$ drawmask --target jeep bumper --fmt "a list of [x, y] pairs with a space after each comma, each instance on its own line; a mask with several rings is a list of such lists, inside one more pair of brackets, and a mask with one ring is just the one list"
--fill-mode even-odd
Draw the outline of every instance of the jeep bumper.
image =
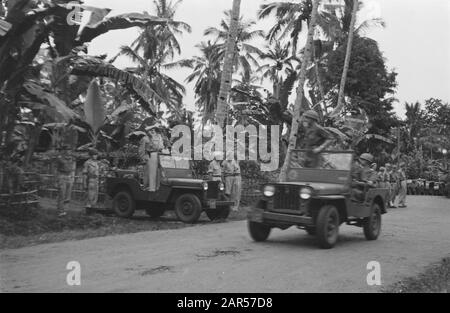
[[254, 222], [272, 224], [283, 224], [298, 225], [313, 226], [314, 224], [312, 217], [301, 216], [297, 215], [280, 213], [265, 211], [258, 209], [256, 209], [249, 212], [248, 216], [248, 220]]

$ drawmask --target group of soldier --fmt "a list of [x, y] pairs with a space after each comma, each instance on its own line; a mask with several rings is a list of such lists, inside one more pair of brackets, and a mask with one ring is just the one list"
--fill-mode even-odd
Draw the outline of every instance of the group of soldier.
[[[374, 163], [374, 157], [370, 154], [364, 153], [357, 160], [352, 171], [354, 186], [354, 198], [360, 201], [363, 196], [363, 189], [367, 187], [372, 188], [376, 187], [389, 189], [389, 207], [395, 208], [395, 201], [397, 197], [399, 207], [406, 207], [407, 184], [405, 170], [405, 163], [400, 163], [398, 167], [394, 164], [388, 163], [381, 167]], [[307, 150], [303, 166], [312, 168], [317, 167], [321, 161], [321, 153], [329, 147], [334, 141], [330, 133], [321, 126], [318, 113], [313, 110], [309, 110], [302, 115], [300, 132], [297, 141], [297, 148]], [[161, 127], [159, 123], [145, 128], [146, 133], [141, 140], [139, 146], [139, 157], [144, 164], [144, 189], [154, 193], [159, 189], [161, 177], [165, 174], [160, 170], [159, 155], [164, 149], [165, 145], [161, 132]], [[228, 198], [235, 203], [232, 210], [238, 210], [240, 201], [242, 185], [241, 170], [238, 161], [233, 159], [220, 162], [221, 156], [215, 152], [213, 160], [209, 163], [208, 174], [212, 180], [224, 182], [225, 188], [225, 193]], [[75, 173], [75, 159], [68, 149], [63, 149], [56, 160], [56, 169], [58, 173], [58, 214], [62, 216], [66, 215], [66, 207], [70, 200]], [[87, 196], [87, 209], [96, 206], [98, 200], [99, 180], [99, 170], [98, 151], [93, 149], [89, 151], [90, 157], [83, 166], [83, 186]]]
[[[389, 208], [396, 208], [395, 202], [398, 197], [398, 206], [402, 208], [406, 207], [407, 184], [407, 180], [405, 168], [406, 164], [402, 161], [398, 166], [394, 164], [386, 163], [385, 166], [378, 168], [378, 166], [374, 161], [374, 156], [368, 153], [363, 153], [356, 161], [352, 170], [353, 186], [353, 195], [356, 201], [362, 201], [365, 193], [365, 188], [385, 188], [389, 190]], [[304, 167], [314, 168], [318, 167], [321, 162], [321, 158], [320, 153], [325, 150], [332, 144], [333, 140], [332, 136], [319, 123], [320, 119], [318, 113], [313, 110], [308, 110], [302, 116], [302, 130], [303, 135], [299, 137], [297, 147], [308, 151], [305, 156]]]
[[[76, 168], [76, 159], [71, 149], [67, 147], [63, 147], [59, 152], [54, 162], [56, 171], [58, 191], [57, 202], [57, 208], [58, 216], [62, 217], [67, 215], [67, 207], [71, 200], [73, 185], [74, 185]], [[98, 201], [100, 168], [100, 162], [98, 159], [99, 152], [95, 149], [89, 149], [89, 159], [84, 163], [83, 170], [83, 189], [87, 196], [86, 208], [89, 209], [96, 207]]]
[[242, 184], [241, 173], [241, 169], [238, 161], [234, 159], [227, 159], [220, 163], [221, 153], [215, 153], [213, 159], [210, 163], [208, 169], [208, 174], [213, 181], [222, 181], [225, 185], [225, 194], [230, 200], [234, 202], [232, 209], [233, 211], [237, 211], [239, 207], [241, 195]]
[[353, 168], [352, 173], [354, 188], [356, 188], [354, 195], [357, 200], [363, 200], [363, 187], [376, 188], [385, 188], [389, 190], [388, 202], [389, 208], [398, 208], [395, 204], [396, 198], [398, 198], [398, 207], [402, 208], [406, 208], [407, 182], [405, 168], [406, 164], [402, 161], [398, 167], [387, 162], [384, 167], [379, 167], [374, 161], [374, 157], [368, 153], [363, 153], [358, 159]]

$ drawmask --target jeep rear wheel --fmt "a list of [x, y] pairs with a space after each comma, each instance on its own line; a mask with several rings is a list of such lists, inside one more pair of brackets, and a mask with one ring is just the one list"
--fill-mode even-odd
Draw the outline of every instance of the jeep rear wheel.
[[254, 241], [258, 242], [262, 242], [266, 240], [269, 236], [271, 231], [270, 227], [264, 224], [256, 222], [250, 221], [248, 221], [248, 228], [250, 235]]
[[130, 217], [134, 214], [135, 210], [136, 204], [130, 192], [126, 191], [120, 191], [114, 196], [113, 201], [113, 209], [116, 215], [120, 217], [126, 218]]
[[363, 228], [364, 234], [367, 240], [376, 240], [379, 236], [381, 232], [381, 223], [382, 219], [381, 214], [381, 210], [379, 205], [375, 203], [372, 208], [372, 214], [370, 217], [364, 218], [363, 223]]
[[201, 202], [197, 196], [193, 194], [183, 194], [176, 199], [175, 206], [175, 212], [177, 216], [182, 222], [187, 223], [193, 223], [197, 222], [202, 212], [202, 207]]
[[338, 240], [340, 220], [338, 211], [336, 207], [331, 205], [324, 205], [320, 210], [317, 218], [316, 225], [317, 238], [319, 246], [324, 249], [328, 249], [333, 248], [337, 241]]
[[209, 209], [205, 210], [205, 212], [208, 217], [211, 221], [213, 221], [221, 219], [227, 219], [229, 215], [231, 210], [230, 207], [223, 207], [225, 208], [217, 209]]

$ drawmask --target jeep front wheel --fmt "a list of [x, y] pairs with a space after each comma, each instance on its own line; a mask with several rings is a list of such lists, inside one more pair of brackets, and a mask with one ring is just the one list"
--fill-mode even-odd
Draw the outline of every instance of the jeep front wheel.
[[381, 232], [381, 221], [382, 219], [381, 214], [381, 210], [379, 205], [375, 203], [372, 208], [372, 215], [369, 217], [364, 218], [363, 223], [363, 228], [364, 234], [367, 240], [376, 240], [379, 236]]
[[338, 211], [336, 207], [331, 205], [324, 205], [320, 210], [317, 218], [316, 225], [316, 230], [318, 243], [320, 247], [324, 249], [328, 249], [333, 248], [337, 241], [338, 240], [340, 220]]
[[175, 206], [175, 212], [177, 216], [182, 222], [187, 223], [193, 223], [197, 222], [202, 212], [202, 207], [201, 202], [197, 196], [193, 194], [183, 194], [176, 199]]
[[262, 242], [266, 240], [269, 236], [271, 231], [270, 227], [264, 224], [256, 222], [250, 221], [248, 221], [248, 228], [250, 235], [254, 241], [258, 242]]
[[136, 204], [130, 192], [126, 191], [120, 191], [114, 196], [113, 201], [113, 209], [116, 215], [120, 217], [126, 218], [130, 217], [134, 214], [135, 210]]

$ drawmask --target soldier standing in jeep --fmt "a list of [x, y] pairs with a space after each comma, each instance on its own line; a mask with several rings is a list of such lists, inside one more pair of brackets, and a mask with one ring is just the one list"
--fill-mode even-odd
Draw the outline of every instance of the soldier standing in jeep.
[[317, 168], [320, 162], [319, 154], [327, 148], [332, 142], [332, 138], [328, 131], [318, 124], [319, 122], [319, 116], [317, 112], [313, 110], [309, 110], [304, 113], [302, 117], [302, 123], [304, 134], [303, 138], [299, 138], [300, 140], [299, 144], [297, 148], [309, 150], [309, 151], [305, 156], [304, 167], [311, 168]]

